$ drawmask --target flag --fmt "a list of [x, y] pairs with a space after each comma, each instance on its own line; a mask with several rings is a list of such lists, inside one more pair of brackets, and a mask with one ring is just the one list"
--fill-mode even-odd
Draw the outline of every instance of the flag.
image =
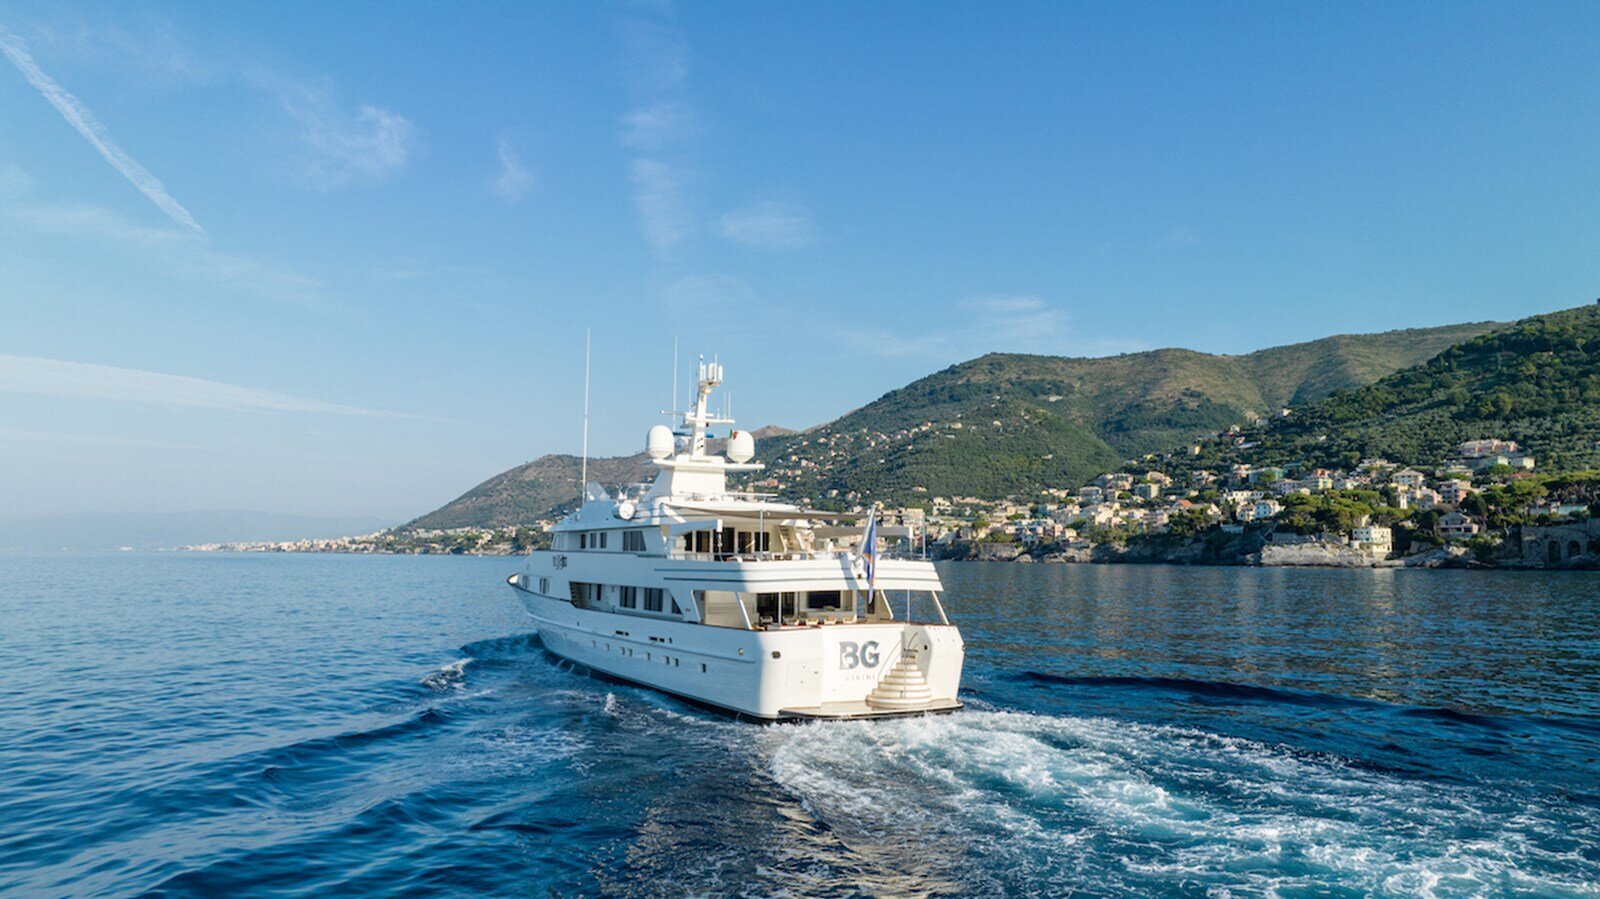
[[863, 561], [865, 574], [868, 581], [869, 591], [875, 589], [875, 577], [878, 558], [877, 537], [877, 526], [874, 507], [869, 513], [869, 519], [863, 536], [861, 553]]

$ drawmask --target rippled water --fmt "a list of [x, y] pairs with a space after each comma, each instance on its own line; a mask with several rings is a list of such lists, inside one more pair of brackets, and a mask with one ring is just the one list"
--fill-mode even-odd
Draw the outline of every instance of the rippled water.
[[941, 569], [969, 646], [967, 712], [903, 721], [760, 726], [729, 721], [650, 692], [588, 677], [545, 655], [502, 579], [513, 560], [296, 556], [0, 556], [0, 892], [30, 895], [406, 894], [667, 895], [1598, 895], [1600, 878], [1600, 582], [1583, 572], [1291, 571], [1095, 566], [951, 565]]

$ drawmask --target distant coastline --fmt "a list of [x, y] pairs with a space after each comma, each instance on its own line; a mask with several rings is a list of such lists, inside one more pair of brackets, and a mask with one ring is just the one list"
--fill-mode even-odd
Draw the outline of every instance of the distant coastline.
[[[1600, 520], [1519, 528], [1499, 541], [1472, 545], [1454, 544], [1422, 548], [1406, 554], [1378, 553], [1332, 534], [1300, 535], [1263, 530], [1236, 534], [1203, 533], [1182, 539], [1165, 535], [1141, 535], [1125, 541], [1056, 543], [1028, 546], [1012, 541], [956, 539], [929, 545], [928, 556], [936, 561], [971, 561], [1022, 564], [1159, 564], [1192, 566], [1300, 568], [1519, 569], [1549, 569], [1600, 570], [1600, 555], [1591, 551], [1600, 541]], [[442, 555], [513, 557], [544, 545], [543, 534], [523, 527], [412, 533], [383, 532], [355, 537], [285, 541], [250, 541], [188, 545], [172, 548], [174, 552], [288, 553], [363, 555]]]

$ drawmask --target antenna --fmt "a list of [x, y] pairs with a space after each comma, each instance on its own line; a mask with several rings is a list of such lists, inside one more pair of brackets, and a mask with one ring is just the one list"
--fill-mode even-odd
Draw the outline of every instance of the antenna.
[[669, 420], [676, 414], [676, 410], [678, 378], [679, 338], [675, 334], [674, 341], [674, 358], [672, 372], [672, 390], [671, 401], [669, 404]]
[[580, 508], [587, 497], [587, 460], [590, 386], [590, 361], [591, 329], [586, 328], [585, 352], [585, 367], [581, 469], [580, 480]]

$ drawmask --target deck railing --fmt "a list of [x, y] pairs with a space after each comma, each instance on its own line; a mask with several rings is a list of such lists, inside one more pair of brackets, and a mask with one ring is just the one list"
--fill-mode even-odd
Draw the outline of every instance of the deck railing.
[[[688, 561], [733, 562], [788, 561], [804, 561], [826, 559], [854, 558], [858, 555], [854, 550], [837, 548], [826, 550], [801, 550], [730, 552], [694, 552], [677, 550], [666, 553], [665, 559]], [[880, 560], [925, 560], [925, 556], [918, 553], [884, 551], [879, 554]]]

